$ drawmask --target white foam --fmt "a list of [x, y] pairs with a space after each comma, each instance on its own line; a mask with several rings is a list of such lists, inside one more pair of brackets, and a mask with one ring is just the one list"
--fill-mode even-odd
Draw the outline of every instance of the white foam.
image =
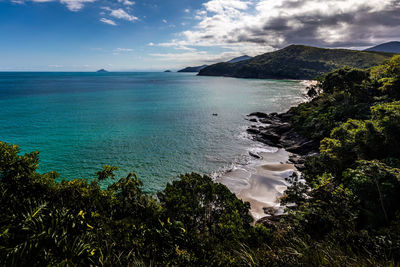
[[[278, 213], [283, 213], [284, 207], [280, 207], [280, 199], [289, 184], [286, 180], [292, 173], [296, 171], [292, 164], [287, 164], [289, 153], [282, 149], [268, 146], [260, 142], [252, 140], [252, 135], [246, 133], [249, 125], [245, 125], [240, 128], [241, 132], [236, 138], [249, 142], [249, 147], [245, 150], [246, 154], [239, 157], [232, 164], [228, 164], [222, 168], [210, 174], [214, 180], [225, 185], [242, 200], [250, 202], [251, 206], [251, 214], [256, 220], [266, 216], [263, 207], [271, 207], [277, 210]], [[259, 158], [249, 155], [251, 154], [259, 156]], [[259, 126], [265, 124], [259, 123]]]
[[262, 146], [256, 143], [247, 150], [255, 154], [263, 156], [259, 159], [252, 157], [248, 164], [245, 165], [233, 164], [229, 171], [220, 173], [215, 179], [225, 185], [240, 198], [251, 203], [251, 214], [256, 220], [266, 216], [263, 207], [272, 207], [278, 210], [284, 210], [280, 206], [279, 199], [283, 194], [289, 183], [284, 179], [291, 175], [295, 170], [294, 166], [290, 164], [281, 164], [281, 162], [287, 162], [289, 153], [281, 149], [266, 146]]

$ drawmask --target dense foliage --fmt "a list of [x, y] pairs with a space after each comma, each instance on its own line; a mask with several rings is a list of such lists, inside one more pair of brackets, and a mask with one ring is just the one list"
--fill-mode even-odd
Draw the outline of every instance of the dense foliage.
[[340, 49], [327, 49], [298, 45], [292, 45], [274, 52], [264, 54], [242, 62], [234, 63], [225, 62], [212, 65], [200, 70], [199, 75], [210, 76], [222, 76], [244, 78], [266, 78], [289, 79], [312, 79], [316, 77], [345, 66], [360, 68], [369, 68], [381, 64], [386, 60], [390, 59], [394, 54], [388, 53], [359, 51]]
[[241, 201], [223, 185], [215, 183], [209, 177], [196, 174], [185, 175], [158, 194], [158, 200], [142, 192], [139, 178], [133, 173], [115, 182], [106, 189], [99, 187], [99, 180], [114, 179], [113, 171], [118, 168], [105, 165], [102, 171], [97, 172], [98, 178], [91, 182], [80, 179], [55, 183], [58, 174], [54, 172], [43, 174], [37, 173], [38, 159], [38, 152], [21, 155], [17, 146], [0, 142], [0, 224], [0, 266], [45, 266], [49, 265], [110, 266], [167, 265], [240, 265], [246, 258], [240, 252], [241, 248], [255, 247], [269, 238], [268, 230], [262, 227], [251, 227], [252, 218], [249, 214], [249, 204]]
[[[279, 223], [268, 221], [253, 226], [248, 204], [241, 201], [222, 184], [214, 183], [209, 177], [196, 174], [183, 175], [155, 196], [145, 194], [141, 189], [142, 184], [134, 172], [117, 180], [113, 173], [119, 168], [106, 165], [97, 174], [98, 179], [91, 181], [78, 179], [56, 183], [57, 172], [40, 174], [36, 171], [39, 161], [37, 152], [21, 155], [18, 146], [0, 142], [0, 266], [251, 266], [358, 266], [397, 265], [400, 260], [400, 139], [400, 103], [399, 99], [400, 55], [383, 65], [367, 70], [344, 68], [330, 73], [321, 80], [322, 94], [311, 101], [291, 110], [293, 123], [300, 132], [321, 141], [320, 154], [307, 159], [301, 182], [295, 174], [290, 180], [291, 184], [282, 199], [282, 204], [288, 204], [287, 213], [282, 216]], [[101, 188], [99, 182], [107, 179], [115, 180], [108, 188]]]
[[[363, 254], [362, 251], [379, 258], [394, 263], [400, 261], [400, 196], [400, 100], [400, 56], [395, 56], [385, 64], [368, 70], [345, 68], [337, 70], [325, 76], [321, 81], [323, 93], [312, 101], [293, 108], [290, 112], [293, 116], [292, 120], [298, 131], [309, 137], [321, 140], [320, 155], [307, 158], [303, 175], [306, 183], [298, 183], [294, 177], [293, 186], [288, 189], [284, 203], [296, 203], [287, 217], [302, 227], [299, 234], [316, 239], [320, 245], [335, 239], [335, 246], [350, 257]], [[365, 264], [378, 264], [364, 254]]]

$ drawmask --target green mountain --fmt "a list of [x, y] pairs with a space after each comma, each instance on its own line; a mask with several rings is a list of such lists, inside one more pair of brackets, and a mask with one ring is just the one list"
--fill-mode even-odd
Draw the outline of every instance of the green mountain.
[[366, 49], [365, 51], [377, 51], [382, 52], [399, 53], [400, 55], [400, 42], [396, 41], [391, 42], [385, 43]]
[[206, 67], [199, 72], [199, 75], [206, 76], [221, 76], [242, 78], [283, 79], [312, 79], [316, 77], [327, 73], [335, 69], [346, 66], [361, 68], [367, 68], [378, 65], [391, 58], [395, 54], [382, 52], [366, 51], [360, 51], [341, 49], [328, 49], [299, 45], [292, 45], [283, 49], [273, 52], [263, 54], [248, 60], [235, 63], [219, 63]]

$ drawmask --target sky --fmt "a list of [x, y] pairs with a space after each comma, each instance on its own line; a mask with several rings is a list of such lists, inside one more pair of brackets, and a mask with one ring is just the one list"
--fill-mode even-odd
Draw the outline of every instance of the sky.
[[385, 42], [400, 40], [400, 0], [203, 0], [17, 0], [0, 0], [0, 71], [13, 70], [18, 71], [92, 71], [102, 68], [113, 71], [156, 71], [168, 69], [176, 70], [185, 67], [225, 61], [245, 54], [253, 56], [279, 49], [291, 44], [303, 44], [321, 47], [336, 48], [362, 49]]

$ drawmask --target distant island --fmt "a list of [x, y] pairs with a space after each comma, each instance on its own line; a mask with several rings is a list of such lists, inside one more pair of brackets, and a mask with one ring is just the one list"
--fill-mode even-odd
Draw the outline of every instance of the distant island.
[[173, 72], [170, 70], [166, 70], [163, 72], [168, 73]]
[[282, 79], [314, 79], [315, 77], [323, 75], [338, 68], [346, 66], [358, 68], [367, 68], [381, 64], [396, 54], [391, 53], [368, 51], [359, 51], [343, 49], [329, 49], [300, 45], [292, 45], [277, 51], [263, 54], [250, 59], [234, 63], [224, 62], [211, 65], [199, 71], [199, 76], [219, 76], [243, 78]]
[[207, 67], [209, 65], [201, 65], [203, 66], [187, 67], [178, 71], [179, 73], [188, 72], [198, 72], [203, 69]]
[[395, 53], [400, 54], [400, 42], [398, 41], [392, 41], [394, 42], [389, 42], [378, 45], [367, 49], [364, 51], [371, 51], [384, 52]]
[[108, 73], [108, 71], [104, 69], [101, 69], [96, 72], [98, 73]]

